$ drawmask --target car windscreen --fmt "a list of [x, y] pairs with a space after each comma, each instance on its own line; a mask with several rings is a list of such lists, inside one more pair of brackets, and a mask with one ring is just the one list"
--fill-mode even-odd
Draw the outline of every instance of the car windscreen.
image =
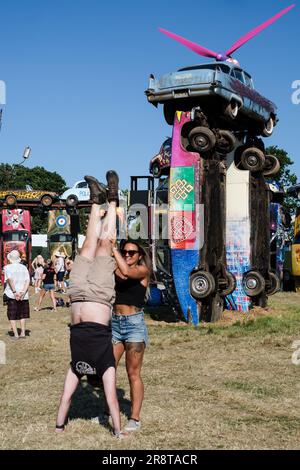
[[26, 231], [18, 231], [14, 232], [4, 232], [3, 235], [3, 241], [26, 241], [28, 238], [28, 232]]
[[72, 235], [70, 234], [55, 234], [50, 237], [50, 242], [58, 242], [62, 243], [67, 242], [72, 242]]
[[196, 65], [183, 68], [177, 70], [179, 71], [177, 72], [182, 71], [199, 70], [203, 69], [216, 70], [218, 64], [208, 64], [206, 65]]

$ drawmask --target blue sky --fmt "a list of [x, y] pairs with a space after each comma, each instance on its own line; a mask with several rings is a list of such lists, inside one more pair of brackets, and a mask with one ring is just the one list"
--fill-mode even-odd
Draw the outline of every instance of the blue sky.
[[[148, 103], [144, 94], [150, 73], [160, 76], [186, 65], [201, 63], [204, 59], [158, 32], [159, 25], [216, 51], [228, 49], [238, 38], [282, 9], [291, 4], [293, 0], [225, 0], [185, 2], [181, 0], [124, 1], [118, 0], [104, 2], [99, 0], [0, 0], [1, 37], [0, 48], [0, 79], [5, 81], [7, 89], [7, 103], [4, 110], [2, 130], [0, 134], [0, 162], [19, 163], [25, 146], [29, 144], [33, 150], [27, 166], [41, 165], [51, 171], [57, 170], [70, 186], [85, 174], [93, 174], [103, 181], [107, 169], [113, 168], [119, 171], [122, 189], [128, 187], [130, 175], [147, 175], [149, 161], [172, 130], [164, 121], [161, 106], [157, 109]], [[300, 133], [300, 105], [291, 104], [292, 83], [300, 78], [299, 44], [300, 4], [237, 51], [234, 56], [253, 77], [256, 89], [277, 104], [280, 121], [271, 138], [265, 140], [266, 144], [278, 145], [288, 151], [295, 163], [293, 169], [300, 179], [299, 137]]]

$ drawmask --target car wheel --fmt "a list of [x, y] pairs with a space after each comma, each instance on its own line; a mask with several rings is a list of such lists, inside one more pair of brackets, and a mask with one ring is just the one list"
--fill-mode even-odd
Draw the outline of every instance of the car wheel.
[[155, 178], [159, 178], [161, 175], [161, 170], [160, 166], [157, 162], [153, 164], [151, 168], [151, 172], [152, 174]]
[[235, 137], [232, 132], [225, 130], [220, 130], [217, 135], [217, 137], [216, 150], [220, 152], [220, 153], [227, 154], [231, 152], [232, 152], [235, 147], [236, 143], [236, 141]]
[[227, 284], [226, 288], [221, 291], [220, 293], [222, 296], [226, 296], [231, 294], [236, 288], [236, 279], [234, 275], [231, 272], [227, 271], [226, 272], [226, 278]]
[[253, 172], [257, 172], [263, 170], [265, 161], [265, 156], [263, 152], [259, 149], [255, 147], [250, 147], [243, 151], [241, 157], [241, 161], [243, 169]]
[[267, 122], [266, 122], [262, 131], [262, 135], [265, 137], [268, 137], [272, 135], [274, 128], [274, 121], [272, 117], [271, 116]]
[[279, 172], [280, 168], [280, 163], [277, 157], [276, 157], [272, 155], [266, 155], [265, 158], [265, 162], [263, 170], [263, 175], [266, 176], [271, 176], [275, 175]]
[[275, 273], [271, 272], [269, 272], [269, 281], [266, 281], [266, 288], [265, 290], [267, 295], [273, 295], [280, 290], [280, 281], [278, 277]]
[[17, 199], [15, 195], [11, 194], [10, 194], [5, 197], [5, 201], [8, 207], [9, 206], [15, 206], [17, 202]]
[[66, 200], [66, 205], [69, 207], [75, 207], [78, 203], [78, 199], [76, 195], [69, 195]]
[[238, 103], [235, 101], [231, 101], [225, 108], [224, 113], [226, 116], [233, 120], [234, 118], [235, 120], [238, 114], [239, 108], [239, 107]]
[[52, 205], [53, 201], [53, 198], [49, 195], [46, 194], [41, 197], [41, 203], [44, 207], [48, 207]]
[[210, 150], [215, 146], [216, 142], [216, 138], [214, 134], [209, 128], [205, 127], [195, 127], [195, 128], [191, 130], [188, 136], [188, 139], [190, 144], [194, 150], [200, 153], [202, 152], [206, 152]]
[[264, 291], [265, 287], [265, 280], [261, 274], [259, 272], [255, 271], [250, 271], [244, 275], [242, 283], [245, 294], [250, 297], [254, 297], [259, 295]]
[[190, 292], [191, 296], [195, 298], [196, 300], [203, 299], [207, 297], [215, 291], [215, 282], [214, 278], [211, 273], [203, 271], [198, 271], [193, 273], [190, 277]]
[[172, 126], [174, 124], [174, 120], [175, 110], [174, 106], [173, 106], [169, 104], [164, 104], [163, 109], [164, 117], [167, 123], [168, 124]]

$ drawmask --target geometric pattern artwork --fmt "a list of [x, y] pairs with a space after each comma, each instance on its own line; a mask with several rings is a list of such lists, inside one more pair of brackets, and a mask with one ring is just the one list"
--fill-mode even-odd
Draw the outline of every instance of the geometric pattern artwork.
[[194, 229], [193, 225], [187, 217], [182, 216], [178, 215], [179, 216], [173, 216], [171, 219], [171, 234], [172, 242], [177, 243], [179, 243], [185, 240], [187, 240], [194, 231]]
[[185, 201], [189, 194], [193, 189], [194, 189], [192, 185], [188, 183], [185, 179], [179, 179], [171, 186], [170, 191], [173, 196], [177, 201], [181, 199]]
[[195, 180], [195, 171], [194, 167], [173, 167], [170, 172], [169, 187], [169, 200], [170, 210], [177, 211], [183, 210], [189, 212], [195, 210], [195, 192], [194, 188]]

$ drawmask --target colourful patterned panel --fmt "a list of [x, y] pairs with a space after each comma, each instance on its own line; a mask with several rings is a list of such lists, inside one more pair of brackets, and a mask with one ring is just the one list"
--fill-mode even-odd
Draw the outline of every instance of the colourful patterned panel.
[[170, 183], [169, 192], [170, 210], [173, 211], [195, 211], [195, 171], [194, 167], [177, 167], [175, 168], [171, 168], [170, 173]]
[[195, 213], [193, 212], [174, 211], [170, 211], [169, 216], [169, 224], [170, 244], [171, 249], [184, 249], [188, 250], [195, 249], [195, 245], [197, 240], [196, 230], [196, 226]]
[[189, 279], [190, 273], [199, 262], [199, 250], [176, 250], [172, 249], [171, 252], [173, 275], [174, 278], [177, 296], [183, 313], [187, 321], [192, 321], [195, 326], [199, 323], [198, 304], [191, 296], [189, 290]]
[[27, 230], [29, 233], [31, 229], [30, 218], [30, 213], [28, 210], [18, 209], [2, 209], [2, 231], [4, 232], [18, 230]]
[[237, 286], [234, 292], [226, 298], [229, 308], [233, 310], [244, 311], [248, 311], [250, 306], [250, 298], [245, 295], [242, 285], [243, 274], [250, 270], [250, 247], [249, 243], [250, 223], [248, 218], [243, 220], [235, 221], [227, 221], [226, 248], [227, 268], [235, 277], [237, 282]]

